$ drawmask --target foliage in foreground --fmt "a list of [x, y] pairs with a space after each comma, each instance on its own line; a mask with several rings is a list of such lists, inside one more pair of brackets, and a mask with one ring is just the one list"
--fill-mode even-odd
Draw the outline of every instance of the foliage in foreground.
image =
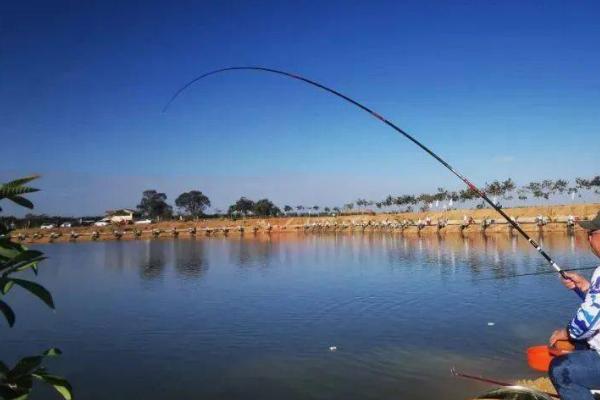
[[[30, 269], [37, 276], [38, 263], [46, 258], [41, 251], [30, 250], [18, 243], [12, 242], [8, 234], [10, 230], [5, 226], [0, 224], [0, 311], [11, 328], [15, 324], [16, 316], [11, 306], [5, 301], [5, 297], [14, 287], [18, 287], [37, 297], [49, 307], [54, 309], [54, 303], [51, 293], [41, 285], [33, 281], [19, 278], [13, 275]], [[22, 400], [27, 399], [32, 389], [34, 380], [38, 380], [52, 385], [63, 398], [69, 400], [73, 398], [71, 385], [64, 378], [50, 374], [41, 364], [46, 357], [54, 357], [61, 354], [60, 349], [52, 348], [40, 355], [25, 357], [18, 361], [13, 368], [9, 368], [4, 362], [0, 361], [0, 399], [13, 400]], [[22, 195], [39, 190], [25, 185], [38, 177], [33, 176], [19, 179], [0, 185], [0, 200], [7, 199], [12, 201], [21, 206], [32, 209], [34, 204]]]

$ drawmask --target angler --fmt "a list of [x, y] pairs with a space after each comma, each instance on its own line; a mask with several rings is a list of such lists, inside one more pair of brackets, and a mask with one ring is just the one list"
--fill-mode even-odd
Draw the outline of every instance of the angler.
[[[562, 279], [564, 285], [571, 290], [576, 288], [585, 294], [585, 298], [574, 317], [565, 328], [554, 331], [549, 341], [551, 348], [558, 340], [571, 340], [585, 343], [585, 349], [576, 351], [554, 358], [550, 366], [549, 375], [562, 400], [594, 400], [590, 390], [600, 388], [600, 265], [594, 272], [590, 282], [578, 273], [570, 272], [564, 272], [568, 279]], [[578, 224], [588, 231], [588, 239], [592, 252], [600, 259], [600, 212], [592, 221], [582, 221]]]

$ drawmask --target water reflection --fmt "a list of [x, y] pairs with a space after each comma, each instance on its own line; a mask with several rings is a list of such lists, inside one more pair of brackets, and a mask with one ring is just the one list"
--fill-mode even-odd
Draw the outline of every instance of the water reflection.
[[163, 272], [166, 264], [165, 259], [165, 242], [153, 240], [150, 240], [143, 242], [144, 248], [143, 256], [139, 260], [139, 269], [140, 277], [146, 280], [152, 280], [163, 276]]
[[185, 279], [194, 278], [198, 278], [207, 272], [209, 267], [206, 252], [206, 241], [193, 239], [189, 240], [177, 240], [173, 241], [173, 251], [175, 259], [175, 270], [179, 276]]
[[251, 238], [249, 239], [242, 237], [237, 240], [233, 239], [230, 244], [231, 253], [231, 257], [234, 263], [241, 267], [250, 267], [255, 266], [268, 268], [271, 264], [272, 260], [277, 254], [278, 250], [278, 246], [272, 242], [272, 235], [265, 235], [259, 239]]
[[[22, 318], [17, 328], [3, 332], [3, 350], [8, 358], [44, 339], [64, 350], [72, 368], [88, 374], [67, 373], [82, 398], [114, 398], [113, 388], [118, 385], [123, 398], [159, 399], [172, 397], [173, 385], [164, 382], [176, 382], [179, 398], [295, 399], [318, 398], [369, 399], [469, 399], [481, 389], [453, 379], [448, 372], [451, 365], [510, 381], [530, 375], [523, 357], [523, 348], [545, 341], [552, 329], [565, 323], [573, 311], [575, 298], [547, 275], [517, 279], [476, 280], [549, 269], [544, 260], [520, 236], [472, 234], [409, 235], [373, 232], [361, 234], [261, 235], [242, 238], [202, 238], [48, 245], [43, 248], [50, 258], [39, 276], [40, 282], [52, 290], [60, 309], [57, 316], [38, 318]], [[598, 261], [590, 254], [585, 236], [544, 235], [543, 244], [556, 260], [569, 266], [588, 265]], [[37, 315], [38, 302], [32, 301], [30, 308], [24, 303], [22, 312]], [[335, 352], [328, 351], [333, 344], [339, 349]], [[114, 354], [124, 355], [114, 363]], [[147, 376], [162, 376], [158, 381]], [[103, 376], [102, 380], [85, 378]]]

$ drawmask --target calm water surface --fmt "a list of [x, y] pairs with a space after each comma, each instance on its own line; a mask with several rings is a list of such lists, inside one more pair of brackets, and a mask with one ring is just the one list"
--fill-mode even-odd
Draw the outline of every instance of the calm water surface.
[[[466, 399], [487, 387], [449, 376], [452, 365], [468, 372], [506, 379], [537, 376], [527, 368], [523, 352], [528, 345], [545, 342], [553, 328], [563, 326], [577, 305], [577, 296], [563, 289], [554, 274], [507, 280], [506, 275], [546, 270], [545, 262], [524, 240], [506, 236], [424, 237], [385, 234], [291, 235], [240, 239], [210, 238], [43, 245], [38, 247], [50, 257], [42, 265], [39, 280], [54, 293], [57, 309], [55, 314], [33, 299], [14, 290], [9, 298], [18, 315], [15, 329], [2, 328], [2, 358], [6, 360], [40, 352], [51, 345], [63, 349], [65, 356], [50, 363], [51, 369], [70, 378], [79, 399], [260, 399]], [[589, 252], [585, 238], [556, 235], [543, 237], [543, 245], [563, 266], [593, 266], [598, 262]]]

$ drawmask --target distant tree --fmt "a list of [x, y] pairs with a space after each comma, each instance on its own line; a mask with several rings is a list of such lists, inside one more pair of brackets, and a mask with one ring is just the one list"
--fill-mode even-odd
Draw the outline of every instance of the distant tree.
[[431, 203], [436, 200], [435, 195], [426, 194], [424, 193], [420, 195], [416, 199], [418, 203], [421, 203], [420, 210], [423, 212], [430, 208]]
[[517, 195], [519, 200], [523, 200], [523, 201], [528, 199], [528, 190], [525, 188], [519, 188], [517, 191]]
[[299, 214], [303, 209], [304, 211], [304, 206], [300, 205], [299, 205], [297, 206], [296, 207], [296, 208]]
[[352, 210], [354, 207], [354, 203], [346, 203], [348, 204], [344, 204], [344, 209], [348, 210]]
[[145, 217], [160, 219], [169, 218], [172, 216], [172, 207], [168, 204], [166, 202], [167, 197], [165, 193], [160, 193], [155, 190], [145, 190], [139, 205], [138, 203], [137, 208]]
[[293, 210], [293, 208], [291, 206], [287, 205], [284, 206], [284, 211], [286, 214]]
[[398, 206], [398, 207], [416, 205], [418, 202], [417, 198], [413, 195], [402, 195], [397, 197], [393, 200], [394, 204]]
[[325, 207], [324, 210], [325, 213], [329, 214], [331, 210], [329, 207]]
[[250, 200], [245, 197], [241, 197], [236, 203], [230, 206], [228, 210], [228, 214], [231, 215], [237, 213], [247, 216], [254, 209], [255, 205], [254, 201]]
[[508, 179], [502, 182], [502, 187], [503, 195], [502, 193], [503, 198], [508, 200], [512, 199], [512, 195], [509, 193], [512, 193], [516, 188], [516, 186], [514, 182], [511, 178], [508, 178]]
[[333, 211], [337, 213], [338, 215], [341, 211], [339, 207], [333, 207]]
[[445, 189], [440, 187], [438, 188], [437, 189], [437, 193], [432, 196], [434, 201], [443, 201], [447, 199], [449, 195], [449, 191]]
[[192, 190], [192, 191], [183, 193], [179, 195], [175, 201], [176, 206], [186, 211], [190, 215], [196, 218], [204, 214], [204, 210], [211, 205], [209, 198], [200, 191]]
[[508, 194], [515, 189], [515, 184], [510, 178], [502, 182], [495, 179], [492, 183], [486, 184], [484, 191], [488, 194], [493, 196], [495, 203], [498, 197], [509, 200], [513, 197]]
[[389, 208], [395, 204], [395, 200], [393, 196], [389, 195], [385, 198], [386, 199], [382, 201], [382, 205]]
[[479, 198], [479, 197], [478, 193], [474, 190], [469, 188], [470, 189], [460, 190], [459, 195], [460, 201], [463, 202], [473, 200]]
[[276, 216], [281, 214], [281, 210], [273, 204], [270, 200], [266, 199], [262, 199], [257, 201], [254, 205], [252, 209], [255, 215], [260, 216]]
[[550, 195], [551, 181], [546, 180], [542, 182], [531, 182], [526, 186], [524, 187], [528, 192], [532, 194], [535, 199], [540, 198], [549, 199]]
[[319, 212], [317, 211], [321, 208], [319, 206], [315, 205], [311, 208], [317, 213]]
[[576, 184], [577, 184], [576, 188], [580, 191], [589, 191], [593, 190], [595, 194], [600, 194], [600, 176], [595, 176], [590, 179], [578, 178], [576, 178]]
[[562, 179], [558, 179], [553, 183], [552, 190], [561, 194], [563, 194], [566, 190], [567, 192], [569, 182], [566, 180]]

